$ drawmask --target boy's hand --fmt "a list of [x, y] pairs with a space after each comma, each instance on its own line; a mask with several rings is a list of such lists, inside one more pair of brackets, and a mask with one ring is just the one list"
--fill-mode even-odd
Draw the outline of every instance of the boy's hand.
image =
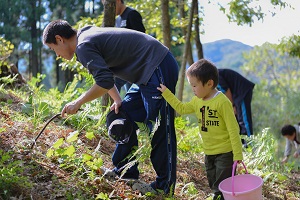
[[156, 88], [163, 93], [166, 89], [167, 87], [165, 85], [161, 84], [159, 85], [161, 86]]

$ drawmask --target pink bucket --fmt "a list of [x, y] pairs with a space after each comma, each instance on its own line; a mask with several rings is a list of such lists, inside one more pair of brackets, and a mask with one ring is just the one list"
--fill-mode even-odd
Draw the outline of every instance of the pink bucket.
[[242, 161], [242, 163], [246, 171], [246, 174], [238, 175], [234, 176], [234, 172], [237, 164], [236, 160], [233, 165], [232, 176], [222, 181], [219, 185], [219, 189], [222, 193], [224, 197], [225, 200], [262, 200], [262, 189], [263, 181], [260, 177], [250, 174], [248, 174], [246, 167]]

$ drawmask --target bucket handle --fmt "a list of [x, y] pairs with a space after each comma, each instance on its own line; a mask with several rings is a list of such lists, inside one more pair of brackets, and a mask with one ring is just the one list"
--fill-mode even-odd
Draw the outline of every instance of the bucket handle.
[[[238, 163], [238, 161], [234, 161], [234, 163], [232, 169], [232, 195], [235, 196], [234, 189], [234, 173]], [[245, 173], [248, 174], [247, 168], [246, 167], [243, 161], [239, 162], [242, 163], [243, 166], [245, 170]]]

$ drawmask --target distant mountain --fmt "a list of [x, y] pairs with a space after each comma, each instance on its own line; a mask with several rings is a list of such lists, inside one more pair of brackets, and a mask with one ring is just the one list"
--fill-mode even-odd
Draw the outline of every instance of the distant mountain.
[[208, 43], [203, 43], [204, 58], [209, 60], [216, 64], [217, 68], [230, 68], [236, 70], [240, 69], [239, 68], [245, 61], [242, 56], [242, 53], [245, 52], [249, 51], [253, 49], [254, 48], [250, 46], [237, 41], [235, 41], [228, 39], [222, 39], [224, 40], [219, 40], [214, 42]]

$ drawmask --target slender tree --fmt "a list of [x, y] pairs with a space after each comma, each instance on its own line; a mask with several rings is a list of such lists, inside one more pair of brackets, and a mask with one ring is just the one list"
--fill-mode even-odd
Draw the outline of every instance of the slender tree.
[[[116, 6], [116, 0], [105, 0], [104, 3], [104, 17], [102, 26], [105, 27], [114, 27], [115, 25], [115, 16], [116, 10], [115, 12]], [[103, 111], [105, 111], [105, 107], [109, 105], [112, 100], [109, 96], [108, 94], [105, 94], [102, 98]]]
[[31, 15], [28, 15], [28, 23], [30, 28], [31, 42], [32, 47], [30, 53], [30, 57], [29, 64], [32, 74], [33, 77], [36, 77], [39, 71], [39, 65], [40, 65], [38, 57], [38, 43], [39, 39], [38, 36], [37, 21], [38, 23], [37, 15], [38, 11], [36, 10], [39, 8], [40, 4], [40, 2], [33, 1], [29, 1], [28, 12], [27, 10], [28, 13], [31, 12]]
[[161, 0], [161, 11], [162, 15], [161, 20], [162, 24], [163, 40], [164, 45], [168, 47], [169, 48], [171, 48], [171, 28], [170, 23], [169, 6], [169, 0]]
[[197, 0], [194, 11], [194, 23], [195, 31], [195, 35], [194, 39], [196, 47], [198, 59], [202, 59], [204, 57], [203, 53], [203, 49], [202, 44], [200, 38], [200, 27], [199, 10], [199, 4]]
[[187, 60], [187, 56], [189, 51], [190, 45], [191, 32], [193, 20], [193, 16], [196, 4], [197, 4], [197, 0], [192, 0], [192, 2], [190, 10], [189, 22], [187, 27], [186, 36], [185, 42], [183, 55], [180, 72], [179, 81], [178, 98], [180, 100], [182, 100], [183, 96], [184, 85], [186, 66]]

